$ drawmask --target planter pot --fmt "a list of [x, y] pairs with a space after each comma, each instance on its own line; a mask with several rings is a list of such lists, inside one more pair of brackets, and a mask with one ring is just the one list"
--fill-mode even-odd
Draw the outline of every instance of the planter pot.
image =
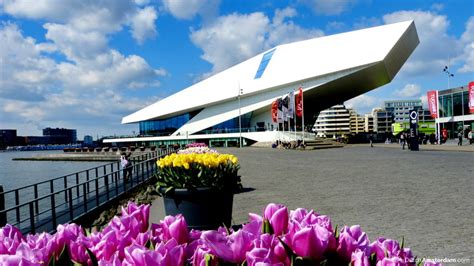
[[[216, 229], [224, 224], [229, 228], [231, 225], [233, 198], [233, 192], [229, 190], [225, 190], [221, 191], [208, 188], [198, 188], [197, 190], [177, 189], [173, 192], [169, 193], [163, 197], [165, 212], [166, 215], [173, 215], [182, 214], [191, 229], [205, 230]], [[164, 192], [165, 188], [160, 190]]]

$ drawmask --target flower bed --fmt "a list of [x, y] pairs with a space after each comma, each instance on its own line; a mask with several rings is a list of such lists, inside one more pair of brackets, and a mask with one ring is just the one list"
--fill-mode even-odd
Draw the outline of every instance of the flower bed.
[[[243, 225], [241, 229], [235, 230], [224, 228], [208, 231], [188, 230], [186, 222], [182, 216], [167, 216], [158, 224], [149, 225], [149, 205], [136, 205], [130, 202], [127, 207], [122, 209], [122, 216], [114, 218], [105, 228], [97, 232], [88, 232], [76, 224], [59, 225], [55, 234], [44, 233], [23, 236], [17, 228], [8, 225], [0, 229], [0, 265], [37, 265], [52, 264], [53, 260], [58, 265], [66, 265], [74, 263], [85, 265], [207, 265], [229, 264], [240, 265], [244, 262], [248, 265], [350, 265], [415, 265], [416, 260], [408, 248], [394, 240], [380, 238], [370, 243], [366, 234], [357, 226], [345, 226], [340, 230], [333, 228], [329, 217], [302, 208], [289, 212], [284, 205], [270, 204], [265, 208], [263, 217], [251, 213], [249, 223]], [[441, 265], [426, 261], [423, 265]]]
[[[230, 154], [220, 154], [205, 147], [208, 151], [201, 153], [197, 153], [193, 151], [189, 153], [174, 153], [164, 157], [157, 161], [159, 169], [156, 179], [158, 188], [166, 188], [168, 191], [179, 188], [193, 189], [201, 187], [208, 187], [219, 190], [226, 189], [234, 190], [241, 187], [240, 178], [236, 175], [239, 169], [238, 158]], [[204, 149], [202, 148], [188, 148], [191, 149]]]

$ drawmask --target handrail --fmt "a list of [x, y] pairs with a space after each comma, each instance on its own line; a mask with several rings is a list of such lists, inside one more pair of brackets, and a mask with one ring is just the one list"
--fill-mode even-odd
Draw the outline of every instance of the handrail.
[[[28, 232], [35, 233], [38, 228], [47, 231], [54, 231], [57, 224], [73, 221], [119, 197], [147, 181], [154, 175], [156, 159], [164, 156], [174, 151], [171, 147], [136, 156], [129, 158], [133, 162], [132, 175], [126, 180], [121, 174], [124, 170], [119, 167], [119, 163], [110, 163], [56, 178], [4, 192], [0, 185], [0, 226], [10, 223], [18, 227], [24, 233]], [[6, 195], [13, 199], [13, 206], [5, 206]], [[114, 164], [118, 164], [114, 170]], [[26, 196], [26, 192], [31, 195]]]

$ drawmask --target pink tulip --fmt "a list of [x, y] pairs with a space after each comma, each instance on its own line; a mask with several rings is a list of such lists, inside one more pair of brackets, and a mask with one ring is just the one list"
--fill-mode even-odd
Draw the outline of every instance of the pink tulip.
[[412, 262], [414, 259], [410, 249], [407, 248], [401, 249], [399, 243], [395, 240], [380, 238], [371, 244], [370, 245], [370, 254], [375, 253], [377, 258], [377, 261], [381, 261], [384, 257], [393, 258], [400, 258], [404, 263]]
[[150, 205], [142, 205], [138, 206], [133, 202], [129, 202], [126, 208], [122, 208], [122, 217], [125, 216], [129, 216], [133, 217], [139, 222], [140, 226], [139, 230], [140, 232], [144, 232], [148, 229], [149, 225], [148, 223], [149, 219], [150, 209]]
[[322, 260], [325, 254], [330, 248], [331, 243], [335, 240], [331, 232], [325, 228], [317, 224], [312, 226], [303, 228], [294, 232], [289, 233], [285, 238], [290, 241], [290, 246], [298, 256], [309, 257], [315, 260]]
[[246, 256], [248, 266], [254, 265], [258, 265], [262, 264], [269, 265], [287, 265], [291, 263], [288, 257], [284, 248], [278, 239], [278, 238], [273, 235], [267, 234], [263, 234], [253, 241], [253, 249], [248, 252]]
[[338, 241], [337, 253], [344, 259], [347, 261], [351, 261], [351, 255], [354, 251], [358, 249], [366, 252], [369, 246], [369, 240], [366, 234], [361, 230], [359, 225], [355, 225], [350, 227], [345, 226], [341, 231]]
[[220, 258], [225, 261], [233, 263], [241, 263], [245, 260], [246, 256], [246, 252], [251, 249], [252, 243], [256, 236], [251, 233], [241, 230], [239, 230], [227, 236], [215, 231], [206, 231], [202, 233], [201, 237], [207, 247], [215, 254]]
[[0, 265], [5, 266], [16, 266], [20, 265], [25, 266], [35, 266], [40, 264], [33, 263], [27, 260], [20, 255], [16, 255], [12, 254], [14, 255], [0, 255]]
[[211, 266], [216, 266], [218, 265], [218, 261], [217, 257], [213, 254], [212, 254], [211, 250], [204, 245], [201, 245], [196, 248], [194, 253], [191, 259], [192, 263], [192, 265], [197, 266], [206, 266], [206, 256], [209, 257], [210, 262], [209, 260]]
[[288, 210], [286, 206], [278, 204], [271, 203], [266, 206], [266, 207], [264, 211], [264, 219], [268, 220], [273, 229], [273, 233], [278, 236], [283, 234], [287, 232], [288, 230], [288, 218], [289, 220]]
[[12, 255], [16, 253], [16, 250], [18, 246], [21, 242], [23, 238], [23, 236], [21, 232], [15, 227], [9, 224], [6, 224], [0, 231], [0, 254], [10, 254]]
[[162, 241], [167, 241], [173, 238], [180, 244], [188, 243], [189, 235], [187, 224], [183, 216], [181, 215], [176, 216], [165, 216], [164, 220], [160, 221], [160, 224], [152, 224], [152, 235], [155, 242], [158, 243]]
[[379, 261], [378, 261], [376, 265], [379, 266], [406, 266], [407, 264], [401, 259], [397, 257], [394, 257], [390, 258], [386, 257]]
[[353, 266], [370, 266], [369, 260], [367, 256], [364, 251], [358, 250], [357, 250], [353, 252], [351, 256], [351, 261], [350, 265]]

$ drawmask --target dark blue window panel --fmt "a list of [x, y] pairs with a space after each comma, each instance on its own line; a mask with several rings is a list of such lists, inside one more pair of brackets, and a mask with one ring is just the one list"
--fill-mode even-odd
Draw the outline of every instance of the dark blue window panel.
[[263, 55], [258, 69], [254, 78], [255, 79], [259, 79], [263, 74], [272, 57], [275, 50], [276, 49], [274, 49], [267, 52]]

